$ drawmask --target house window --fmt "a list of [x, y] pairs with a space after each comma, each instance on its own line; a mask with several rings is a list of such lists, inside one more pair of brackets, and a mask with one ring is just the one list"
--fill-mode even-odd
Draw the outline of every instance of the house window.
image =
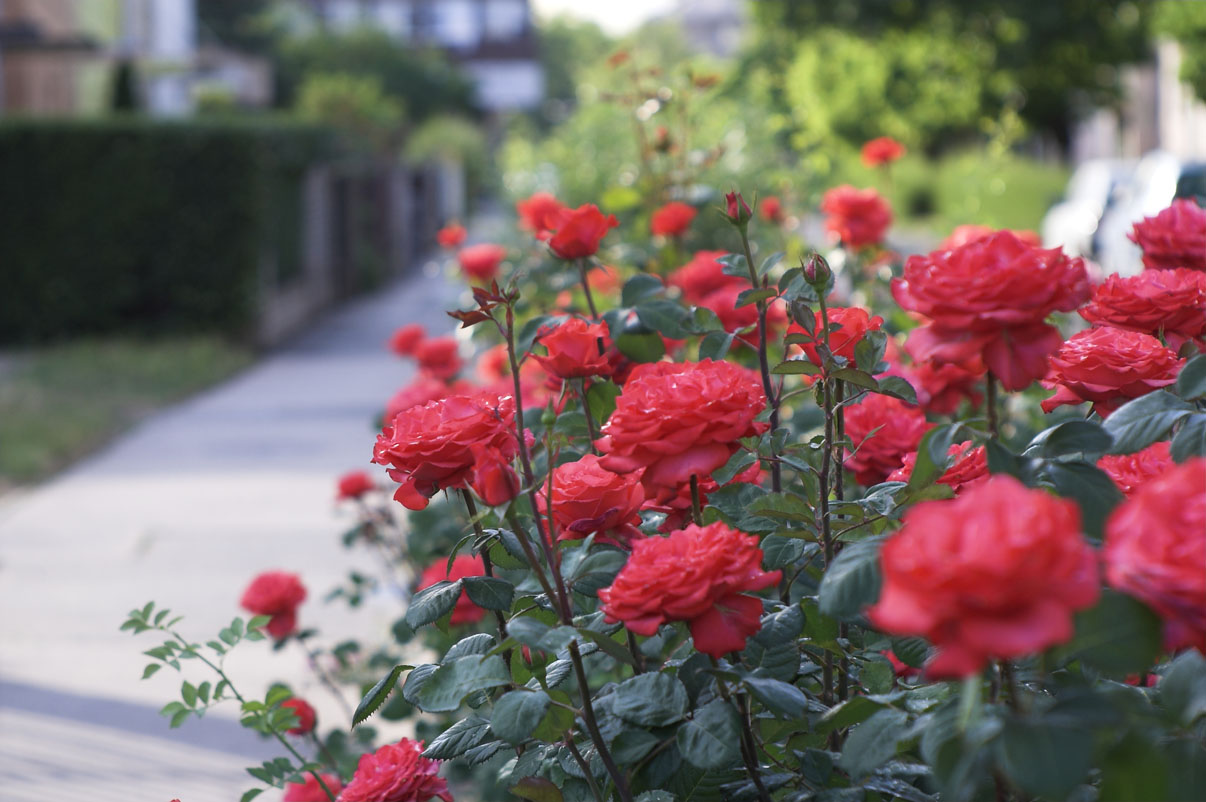
[[509, 40], [521, 38], [527, 30], [528, 24], [528, 10], [526, 0], [485, 0], [485, 11], [484, 15], [485, 29], [485, 38], [493, 40]]

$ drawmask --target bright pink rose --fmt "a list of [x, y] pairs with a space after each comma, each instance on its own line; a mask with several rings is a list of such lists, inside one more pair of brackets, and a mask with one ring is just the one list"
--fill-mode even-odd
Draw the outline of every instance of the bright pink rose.
[[410, 409], [386, 424], [375, 445], [373, 463], [389, 466], [389, 476], [401, 484], [393, 497], [409, 509], [424, 509], [432, 495], [444, 488], [465, 488], [472, 476], [476, 462], [474, 448], [495, 448], [508, 460], [519, 452], [514, 430], [514, 400], [507, 395], [493, 399], [482, 393], [477, 396], [453, 396]]
[[887, 201], [873, 188], [859, 190], [849, 185], [843, 185], [826, 191], [822, 199], [820, 210], [826, 215], [825, 226], [827, 231], [847, 247], [856, 249], [880, 244], [894, 217]]
[[468, 246], [460, 250], [457, 255], [459, 265], [467, 278], [481, 282], [488, 282], [497, 277], [500, 265], [506, 257], [506, 250], [503, 246], [486, 243]]
[[439, 245], [446, 249], [453, 249], [461, 245], [465, 240], [467, 236], [467, 231], [463, 226], [453, 223], [437, 231], [436, 238]]
[[1130, 454], [1101, 456], [1096, 465], [1105, 472], [1124, 494], [1130, 496], [1139, 488], [1152, 479], [1163, 474], [1175, 466], [1170, 451], [1172, 444], [1168, 441], [1158, 441], [1141, 450]]
[[1111, 515], [1107, 523], [1104, 550], [1107, 579], [1110, 585], [1141, 600], [1159, 613], [1165, 620], [1164, 646], [1171, 651], [1191, 646], [1206, 655], [1206, 458], [1194, 458], [1141, 485]]
[[[421, 575], [415, 591], [420, 591], [443, 581], [452, 582], [469, 577], [485, 576], [484, 562], [480, 556], [463, 554], [454, 559], [449, 571], [447, 558], [441, 558], [427, 567]], [[451, 613], [449, 624], [453, 626], [476, 623], [486, 615], [486, 610], [473, 603], [463, 589]]]
[[435, 796], [446, 802], [454, 802], [445, 780], [438, 775], [439, 762], [421, 757], [424, 743], [404, 738], [396, 744], [388, 744], [381, 747], [374, 753], [361, 755], [355, 774], [339, 798], [340, 802], [428, 802]]
[[287, 730], [288, 734], [299, 735], [305, 735], [314, 729], [316, 722], [316, 713], [313, 707], [303, 699], [293, 697], [281, 702], [280, 707], [292, 709], [297, 717], [299, 723], [294, 727]]
[[353, 471], [345, 474], [338, 479], [336, 501], [358, 499], [377, 488], [371, 475], [364, 471]]
[[1182, 268], [1206, 271], [1206, 212], [1193, 199], [1175, 199], [1171, 205], [1153, 217], [1148, 217], [1135, 224], [1129, 238], [1142, 248], [1144, 266], [1151, 270]]
[[1057, 389], [1056, 394], [1040, 403], [1044, 412], [1050, 412], [1061, 405], [1093, 402], [1093, 411], [1104, 417], [1128, 401], [1174, 383], [1184, 362], [1151, 335], [1110, 327], [1101, 327], [1082, 331], [1072, 336], [1050, 360], [1050, 372], [1042, 384], [1046, 389]]
[[423, 372], [435, 378], [447, 381], [453, 378], [461, 369], [463, 364], [459, 355], [459, 345], [454, 336], [424, 339], [415, 349], [414, 356]]
[[[640, 482], [642, 471], [620, 474], [603, 469], [596, 455], [587, 454], [575, 462], [565, 463], [553, 470], [552, 512], [558, 540], [577, 540], [595, 533], [598, 542], [624, 546], [631, 540], [642, 536], [636, 526], [641, 522], [638, 513], [646, 497]], [[542, 516], [548, 513], [547, 486], [542, 484], [537, 500]]]
[[556, 231], [549, 240], [549, 247], [557, 257], [569, 260], [580, 259], [592, 256], [598, 251], [601, 241], [608, 231], [619, 224], [615, 215], [605, 215], [593, 204], [587, 204], [576, 209], [563, 211], [557, 222]]
[[551, 194], [543, 192], [537, 192], [528, 198], [517, 202], [516, 209], [519, 216], [521, 227], [531, 232], [540, 240], [546, 240], [555, 228], [562, 212], [566, 211], [566, 207]]
[[597, 445], [603, 456], [600, 462], [605, 469], [621, 474], [645, 469], [642, 479], [647, 495], [654, 498], [660, 492], [675, 492], [694, 475], [702, 480], [723, 465], [739, 447], [739, 439], [763, 433], [768, 424], [754, 421], [765, 407], [766, 399], [757, 375], [730, 362], [705, 360], [697, 363], [648, 363], [635, 366], [618, 397], [616, 408], [603, 428]]
[[922, 437], [931, 426], [920, 409], [896, 398], [880, 394], [870, 394], [861, 402], [845, 409], [845, 431], [856, 449], [845, 459], [845, 467], [856, 475], [856, 479], [861, 485], [870, 486], [886, 480], [891, 472], [902, 466], [905, 455], [916, 450]]
[[890, 137], [882, 136], [866, 142], [861, 149], [861, 156], [863, 164], [868, 167], [874, 167], [889, 164], [899, 159], [907, 152], [904, 145]]
[[1082, 537], [1079, 509], [1074, 502], [1056, 497], [1045, 491], [1027, 488], [1011, 476], [997, 475], [950, 500], [919, 503], [904, 514], [903, 527], [885, 543], [881, 555], [883, 588], [878, 602], [867, 611], [870, 621], [889, 634], [923, 636], [939, 650], [925, 668], [932, 678], [967, 676], [979, 672], [990, 659], [1022, 657], [1066, 641], [1073, 635], [1072, 613], [1091, 606], [1100, 595], [1096, 555]]
[[588, 323], [580, 318], [571, 317], [559, 325], [542, 328], [538, 335], [538, 342], [547, 348], [547, 356], [533, 355], [543, 366], [548, 373], [563, 379], [611, 375], [613, 368], [607, 352], [608, 331], [604, 323]]
[[306, 599], [307, 591], [296, 574], [278, 571], [264, 572], [256, 577], [243, 593], [240, 603], [243, 608], [254, 615], [270, 615], [270, 620], [265, 629], [275, 640], [282, 640], [296, 630], [296, 608]]
[[[986, 450], [984, 446], [974, 447], [970, 440], [957, 444], [952, 444], [947, 451], [947, 457], [956, 456], [954, 463], [937, 479], [937, 483], [948, 485], [956, 495], [966, 488], [980, 484], [989, 478]], [[909, 482], [916, 463], [917, 452], [913, 451], [903, 457], [903, 464], [886, 478], [889, 481]]]
[[[290, 783], [286, 784], [282, 802], [328, 802], [329, 798], [313, 774], [305, 774], [305, 783]], [[342, 788], [342, 781], [337, 775], [328, 773], [321, 773], [323, 781], [331, 792], [338, 795]]]
[[744, 594], [760, 590], [779, 582], [781, 571], [763, 572], [758, 538], [738, 531], [718, 522], [702, 527], [692, 524], [667, 536], [634, 540], [632, 554], [610, 587], [598, 591], [607, 622], [621, 621], [631, 632], [652, 637], [664, 622], [687, 621], [696, 649], [715, 658], [744, 649], [747, 639], [761, 628], [762, 602]]
[[743, 288], [750, 286], [748, 279], [723, 273], [724, 265], [716, 260], [726, 255], [726, 251], [697, 251], [687, 264], [674, 271], [667, 279], [667, 285], [679, 288], [688, 303], [698, 305], [708, 296], [721, 289], [737, 284]]
[[1106, 325], [1163, 337], [1175, 351], [1187, 340], [1201, 338], [1206, 331], [1206, 272], [1181, 268], [1173, 270], [1147, 270], [1135, 276], [1110, 275], [1094, 292], [1093, 298], [1078, 312], [1084, 319], [1095, 325]]
[[910, 333], [906, 349], [918, 362], [931, 361], [938, 363], [982, 361], [1007, 391], [1020, 390], [1047, 373], [1047, 357], [1058, 349], [1062, 340], [1059, 331], [1043, 321], [1054, 311], [1072, 311], [1092, 292], [1082, 260], [1066, 258], [1058, 249], [1047, 250], [1030, 247], [1009, 232], [1001, 232], [954, 249], [909, 257], [902, 277], [892, 281], [892, 292], [899, 305], [926, 318], [926, 324]]
[[419, 345], [426, 337], [426, 330], [421, 324], [413, 323], [401, 327], [394, 332], [387, 343], [390, 350], [401, 356], [412, 356]]
[[[860, 307], [831, 307], [826, 311], [830, 327], [839, 327], [830, 332], [828, 338], [830, 351], [836, 356], [845, 357], [853, 366], [855, 358], [855, 348], [868, 332], [880, 330], [884, 322], [881, 316], [871, 316], [867, 310]], [[821, 312], [817, 310], [814, 314], [814, 330], [811, 335], [799, 324], [793, 323], [788, 329], [788, 334], [796, 334], [809, 339], [799, 345], [809, 361], [818, 366], [823, 366], [823, 361], [816, 345], [825, 343], [824, 329]]]
[[685, 234], [698, 211], [688, 204], [677, 201], [673, 201], [657, 209], [651, 216], [651, 231], [653, 235], [675, 237]]

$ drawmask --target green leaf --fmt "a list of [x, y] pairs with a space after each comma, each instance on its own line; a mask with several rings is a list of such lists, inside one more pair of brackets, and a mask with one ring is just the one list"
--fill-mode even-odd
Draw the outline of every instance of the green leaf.
[[691, 315], [690, 311], [678, 303], [667, 299], [657, 299], [641, 303], [636, 308], [637, 317], [644, 326], [672, 339], [684, 339], [692, 333], [688, 325], [688, 321]]
[[1117, 677], [1146, 670], [1152, 666], [1161, 649], [1162, 625], [1158, 616], [1143, 604], [1129, 596], [1106, 589], [1096, 605], [1078, 614], [1075, 619], [1075, 634], [1071, 641], [1055, 650], [1057, 659], [1066, 660], [1078, 659], [1102, 673]]
[[764, 276], [780, 262], [781, 262], [785, 255], [784, 251], [778, 251], [770, 254], [763, 260], [758, 270], [759, 277]]
[[616, 346], [621, 353], [636, 362], [642, 363], [655, 362], [661, 359], [665, 353], [665, 347], [661, 336], [656, 333], [643, 333], [625, 332], [615, 339]]
[[1157, 686], [1160, 703], [1174, 718], [1186, 727], [1191, 727], [1199, 717], [1206, 715], [1206, 658], [1192, 649], [1186, 651], [1173, 660], [1170, 666]]
[[763, 288], [752, 288], [744, 290], [739, 293], [735, 303], [735, 308], [739, 308], [775, 297], [778, 294], [776, 289], [769, 287]]
[[728, 702], [722, 699], [715, 699], [697, 710], [692, 718], [679, 728], [676, 734], [677, 745], [683, 756], [689, 763], [702, 769], [721, 769], [735, 764], [740, 756], [740, 721], [737, 713]]
[[457, 709], [465, 697], [473, 692], [508, 684], [511, 680], [501, 656], [495, 655], [484, 657], [473, 655], [445, 662], [438, 666], [423, 683], [418, 693], [418, 707], [426, 712], [449, 712]]
[[258, 788], [254, 788], [245, 792], [240, 798], [240, 802], [249, 802], [262, 793], [264, 789]]
[[875, 602], [879, 596], [882, 577], [878, 555], [884, 538], [872, 538], [847, 545], [830, 565], [823, 576], [818, 593], [819, 608], [824, 614], [845, 619], [856, 617], [865, 607]]
[[928, 655], [929, 649], [927, 643], [922, 638], [916, 637], [892, 638], [892, 652], [899, 660], [909, 667], [916, 668], [922, 667]]
[[688, 697], [686, 689], [678, 679], [663, 673], [645, 673], [618, 684], [614, 693], [613, 713], [628, 722], [642, 726], [664, 726], [680, 720], [685, 716], [688, 706]]
[[622, 289], [621, 305], [625, 307], [631, 307], [646, 299], [664, 291], [665, 287], [663, 282], [658, 276], [648, 273], [638, 273], [625, 282]]
[[877, 381], [879, 386], [878, 391], [882, 394], [894, 397], [902, 400], [909, 404], [916, 405], [917, 401], [916, 392], [912, 385], [901, 376], [882, 376]]
[[720, 486], [726, 485], [739, 474], [746, 470], [758, 460], [757, 454], [742, 449], [735, 452], [725, 465], [713, 472], [712, 477]]
[[514, 594], [514, 587], [510, 582], [498, 578], [482, 576], [467, 577], [462, 580], [465, 591], [471, 601], [480, 607], [490, 610], [510, 610]]
[[396, 685], [402, 672], [411, 669], [410, 665], [398, 664], [388, 674], [375, 684], [359, 703], [354, 713], [352, 723], [353, 728], [362, 722], [375, 712], [385, 701]]
[[1080, 507], [1084, 532], [1097, 542], [1101, 541], [1106, 520], [1113, 510], [1125, 497], [1104, 471], [1092, 464], [1081, 462], [1050, 462], [1043, 467], [1042, 474], [1052, 485], [1058, 494], [1074, 500]]
[[1104, 429], [1113, 437], [1114, 443], [1109, 453], [1118, 454], [1134, 453], [1163, 437], [1177, 421], [1193, 412], [1195, 407], [1164, 390], [1159, 390], [1128, 402], [1112, 413], [1104, 423]]
[[197, 690], [190, 682], [184, 681], [181, 688], [181, 695], [185, 704], [189, 707], [193, 707], [196, 705], [197, 697]]
[[422, 754], [425, 758], [444, 760], [455, 758], [486, 741], [491, 735], [491, 724], [478, 715], [471, 715], [456, 722], [432, 741]]
[[833, 371], [831, 375], [833, 378], [842, 380], [850, 384], [874, 391], [880, 391], [880, 383], [871, 375], [865, 372], [852, 367], [843, 367]]
[[1206, 456], [1206, 414], [1194, 414], [1185, 422], [1173, 437], [1170, 451], [1172, 458], [1179, 463], [1184, 462], [1191, 458]]
[[771, 370], [772, 374], [781, 375], [817, 375], [821, 373], [821, 368], [805, 358], [797, 358], [783, 361], [774, 366]]
[[1176, 395], [1185, 400], [1193, 400], [1206, 396], [1206, 354], [1199, 354], [1186, 362], [1178, 376], [1174, 388]]
[[516, 351], [517, 357], [530, 351], [537, 336], [542, 328], [547, 325], [555, 325], [565, 320], [565, 316], [539, 315], [526, 321], [518, 332], [516, 343]]
[[615, 409], [617, 398], [621, 392], [621, 388], [612, 381], [597, 381], [591, 383], [586, 392], [587, 403], [591, 414], [594, 420], [601, 424], [607, 420]]
[[909, 488], [923, 488], [935, 482], [947, 470], [949, 458], [946, 453], [962, 431], [962, 424], [944, 424], [930, 429], [922, 438], [918, 446], [916, 461], [908, 482]]
[[1093, 743], [1092, 732], [1084, 728], [1057, 726], [1041, 721], [1035, 722], [1012, 720], [1006, 724], [999, 743], [999, 754], [1002, 767], [1010, 779], [1024, 791], [1049, 799], [1062, 799], [1084, 780], [1092, 763]]
[[1047, 429], [1035, 436], [1024, 451], [1024, 455], [1045, 458], [1050, 458], [1075, 454], [1084, 454], [1086, 459], [1094, 460], [1109, 450], [1113, 442], [1111, 435], [1099, 424], [1085, 420], [1069, 420]]
[[549, 780], [537, 777], [525, 777], [509, 789], [511, 794], [530, 802], [564, 802], [564, 797], [556, 785]]
[[796, 686], [775, 679], [751, 676], [742, 677], [742, 684], [749, 688], [753, 696], [769, 710], [788, 719], [803, 718], [808, 708], [808, 700], [805, 694]]
[[484, 633], [476, 633], [460, 640], [445, 653], [443, 660], [448, 661], [471, 655], [486, 655], [494, 648], [494, 636]]
[[825, 713], [817, 723], [816, 732], [823, 734], [836, 730], [846, 728], [862, 722], [870, 718], [878, 711], [884, 708], [882, 704], [864, 696], [856, 696], [835, 706]]
[[462, 591], [462, 580], [452, 582], [441, 581], [419, 592], [412, 597], [405, 616], [406, 623], [414, 629], [437, 620], [451, 613]]
[[1099, 798], [1100, 802], [1133, 802], [1137, 800], [1161, 800], [1170, 799], [1167, 788], [1169, 771], [1168, 760], [1154, 746], [1135, 734], [1129, 734], [1109, 752], [1101, 762], [1102, 776]]
[[413, 668], [408, 675], [402, 689], [403, 698], [410, 704], [418, 706], [419, 691], [439, 666], [432, 664], [422, 664]]
[[877, 712], [852, 730], [844, 743], [838, 765], [855, 777], [864, 777], [896, 755], [897, 743], [905, 734], [908, 727], [908, 714], [902, 711], [891, 709], [884, 709]]
[[723, 359], [730, 349], [736, 335], [721, 331], [711, 331], [701, 340], [698, 351], [699, 360], [709, 359], [716, 361]]
[[810, 523], [814, 521], [814, 514], [812, 509], [802, 497], [794, 493], [769, 493], [754, 500], [749, 505], [749, 511], [763, 516], [791, 521]]
[[519, 745], [525, 742], [535, 729], [550, 707], [550, 697], [542, 690], [516, 690], [505, 694], [495, 702], [490, 727], [498, 737], [514, 745]]
[[612, 756], [619, 764], [634, 763], [641, 759], [660, 743], [660, 739], [645, 730], [639, 729], [624, 729], [616, 736], [611, 745]]
[[162, 664], [154, 663], [148, 664], [145, 668], [141, 678], [145, 680], [162, 668]]
[[764, 567], [768, 570], [783, 568], [796, 562], [804, 553], [806, 545], [803, 540], [776, 535], [768, 535], [762, 540], [761, 547], [764, 556], [763, 561]]

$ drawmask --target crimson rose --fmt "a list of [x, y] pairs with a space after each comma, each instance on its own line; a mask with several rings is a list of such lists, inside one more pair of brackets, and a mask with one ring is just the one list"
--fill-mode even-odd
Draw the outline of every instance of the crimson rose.
[[412, 356], [419, 345], [426, 337], [426, 330], [421, 324], [413, 323], [401, 327], [395, 331], [388, 341], [389, 349], [401, 356]]
[[572, 210], [564, 210], [558, 218], [555, 232], [549, 240], [549, 245], [554, 254], [563, 259], [569, 260], [586, 258], [595, 254], [598, 250], [602, 239], [610, 229], [620, 224], [614, 215], [603, 215], [595, 204], [587, 204]]
[[902, 466], [905, 454], [915, 451], [922, 437], [931, 426], [921, 410], [896, 398], [879, 394], [871, 394], [861, 402], [847, 408], [845, 414], [845, 431], [856, 449], [845, 459], [845, 467], [854, 473], [859, 484], [870, 486], [885, 480], [891, 472]]
[[338, 481], [337, 501], [357, 499], [377, 488], [371, 475], [364, 471], [352, 471], [341, 476]]
[[[854, 363], [856, 347], [869, 331], [878, 331], [884, 323], [883, 318], [879, 316], [871, 316], [867, 310], [857, 307], [833, 307], [826, 310], [830, 328], [837, 327], [828, 334], [829, 347], [834, 356], [840, 356]], [[817, 345], [825, 342], [824, 326], [821, 313], [818, 309], [815, 313], [814, 333], [810, 334], [796, 322], [788, 328], [788, 334], [796, 334], [808, 341], [799, 344], [810, 362], [818, 366], [823, 366], [823, 360], [817, 349]]]
[[1084, 319], [1095, 325], [1106, 325], [1164, 337], [1170, 347], [1177, 351], [1186, 340], [1202, 337], [1206, 330], [1206, 272], [1180, 268], [1173, 270], [1147, 270], [1135, 276], [1110, 275], [1094, 292], [1093, 298], [1078, 312]]
[[454, 802], [445, 780], [438, 775], [439, 762], [421, 757], [424, 743], [404, 738], [396, 744], [385, 744], [374, 753], [362, 755], [352, 779], [339, 797], [340, 802], [428, 802], [433, 797], [438, 797], [445, 802]]
[[1153, 478], [1162, 474], [1174, 467], [1175, 463], [1171, 455], [1171, 443], [1167, 441], [1158, 441], [1141, 450], [1130, 454], [1101, 456], [1096, 465], [1105, 472], [1124, 494], [1130, 496], [1133, 492]]
[[[574, 462], [564, 463], [553, 470], [552, 513], [558, 540], [582, 539], [596, 533], [598, 542], [624, 546], [631, 540], [642, 536], [636, 525], [640, 523], [638, 512], [646, 497], [640, 482], [642, 471], [619, 474], [604, 469], [596, 455], [588, 454]], [[542, 516], [548, 514], [547, 486], [543, 486], [537, 498]]]
[[437, 241], [442, 248], [451, 249], [458, 247], [464, 242], [467, 236], [467, 230], [459, 224], [453, 223], [439, 230], [436, 235]]
[[864, 165], [868, 167], [874, 167], [888, 164], [902, 157], [906, 152], [905, 146], [892, 138], [883, 136], [871, 140], [865, 143], [861, 150], [861, 158]]
[[551, 194], [543, 192], [537, 192], [528, 198], [517, 202], [516, 209], [519, 216], [521, 227], [531, 232], [539, 239], [543, 240], [548, 239], [552, 230], [556, 228], [559, 217], [567, 208]]
[[697, 214], [697, 210], [688, 204], [677, 201], [673, 201], [654, 211], [651, 217], [651, 234], [662, 236], [680, 236], [684, 234]]
[[820, 210], [826, 214], [825, 228], [845, 246], [856, 249], [881, 243], [893, 217], [889, 203], [873, 188], [859, 190], [847, 184], [826, 191], [822, 199]]
[[[290, 783], [286, 784], [282, 802], [328, 802], [329, 798], [313, 774], [305, 774], [305, 783]], [[338, 795], [342, 788], [342, 781], [338, 775], [326, 773], [320, 773], [323, 781], [331, 792]]]
[[[980, 484], [989, 478], [986, 449], [983, 445], [975, 448], [970, 440], [957, 444], [953, 444], [948, 448], [947, 455], [957, 457], [953, 464], [937, 479], [937, 483], [948, 485], [956, 495], [966, 488]], [[909, 482], [917, 459], [917, 452], [913, 451], [903, 457], [903, 465], [894, 471], [887, 477], [888, 481]]]
[[1185, 268], [1206, 271], [1206, 212], [1193, 199], [1175, 199], [1171, 205], [1153, 217], [1148, 217], [1134, 224], [1132, 233], [1127, 236], [1143, 250], [1143, 263], [1147, 269], [1162, 269]]
[[506, 257], [506, 249], [499, 245], [484, 243], [467, 247], [460, 250], [457, 255], [459, 264], [463, 272], [469, 279], [484, 282], [488, 282], [494, 279], [498, 274], [500, 264]]
[[265, 629], [276, 640], [283, 640], [296, 629], [296, 609], [306, 599], [307, 591], [296, 574], [278, 571], [264, 572], [256, 577], [243, 593], [240, 603], [243, 608], [254, 615], [266, 615], [271, 617]]
[[668, 285], [681, 289], [684, 299], [689, 303], [697, 305], [705, 298], [718, 290], [733, 285], [749, 286], [748, 279], [724, 273], [724, 265], [717, 260], [726, 255], [726, 251], [697, 251], [689, 262], [671, 273], [667, 280]]
[[419, 343], [413, 354], [423, 372], [437, 379], [448, 380], [452, 378], [460, 371], [462, 364], [459, 354], [459, 345], [454, 337], [447, 336], [426, 339]]
[[287, 729], [288, 734], [301, 735], [309, 733], [314, 729], [316, 722], [316, 713], [313, 707], [303, 699], [292, 697], [280, 703], [281, 707], [293, 710], [298, 720], [297, 726]]
[[600, 342], [607, 340], [608, 332], [604, 323], [589, 323], [579, 318], [571, 317], [559, 325], [542, 328], [538, 335], [538, 341], [548, 349], [548, 356], [532, 355], [550, 374], [563, 379], [610, 375], [614, 370], [606, 348], [600, 349]]
[[1104, 418], [1127, 401], [1174, 383], [1183, 363], [1172, 350], [1165, 347], [1156, 338], [1142, 333], [1109, 327], [1101, 327], [1080, 332], [1072, 336], [1050, 360], [1050, 373], [1042, 383], [1045, 388], [1057, 390], [1056, 394], [1040, 403], [1044, 412], [1049, 412], [1061, 405], [1093, 402], [1093, 410]]

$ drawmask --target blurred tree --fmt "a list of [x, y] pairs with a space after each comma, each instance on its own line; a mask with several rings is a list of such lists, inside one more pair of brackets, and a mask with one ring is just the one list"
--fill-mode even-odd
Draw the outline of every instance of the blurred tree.
[[328, 73], [308, 75], [299, 91], [296, 106], [297, 115], [305, 120], [329, 125], [345, 133], [354, 146], [367, 148], [381, 154], [388, 154], [398, 142], [405, 113], [402, 101], [384, 94], [380, 80], [373, 76], [363, 76], [344, 73]]
[[545, 100], [541, 113], [542, 121], [551, 124], [564, 120], [572, 111], [576, 103], [579, 83], [587, 67], [596, 63], [615, 46], [615, 42], [596, 24], [582, 21], [566, 16], [560, 16], [541, 22], [538, 27], [540, 58], [545, 77]]
[[1192, 87], [1198, 97], [1206, 102], [1206, 3], [1196, 2], [1175, 2], [1165, 0], [1156, 4], [1153, 16], [1153, 29], [1157, 34], [1174, 39], [1182, 45], [1181, 78]]
[[435, 161], [448, 161], [461, 165], [465, 172], [467, 193], [471, 198], [482, 191], [487, 182], [493, 177], [489, 175], [490, 161], [486, 138], [480, 126], [465, 118], [449, 115], [437, 115], [430, 118], [412, 131], [406, 142], [404, 154], [411, 163], [420, 164]]
[[267, 54], [272, 46], [275, 34], [270, 21], [270, 13], [273, 9], [274, 0], [203, 0], [197, 4], [197, 12], [203, 39], [211, 39], [224, 46], [257, 54]]

